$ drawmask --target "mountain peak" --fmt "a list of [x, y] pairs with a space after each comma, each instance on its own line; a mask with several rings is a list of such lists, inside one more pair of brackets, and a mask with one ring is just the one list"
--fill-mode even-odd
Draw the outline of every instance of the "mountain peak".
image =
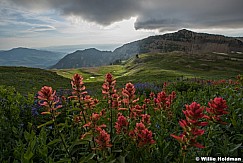
[[81, 50], [77, 50], [73, 53], [78, 52], [89, 52], [96, 51], [94, 52], [100, 51], [98, 49], [94, 48], [89, 48], [87, 49]]
[[183, 29], [179, 30], [176, 32], [184, 34], [189, 33], [196, 33], [194, 32], [186, 29]]
[[24, 47], [19, 47], [11, 49], [12, 50], [28, 50], [28, 48]]

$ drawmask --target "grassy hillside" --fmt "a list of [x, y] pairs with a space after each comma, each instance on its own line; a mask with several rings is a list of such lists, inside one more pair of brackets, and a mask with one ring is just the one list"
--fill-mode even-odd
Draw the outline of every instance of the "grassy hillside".
[[58, 75], [54, 72], [49, 71], [41, 69], [34, 68], [18, 67], [0, 67], [0, 85], [4, 85], [11, 86], [15, 87], [17, 91], [23, 94], [27, 94], [27, 92], [34, 93], [36, 93], [42, 86], [46, 85], [51, 86], [56, 89], [59, 88], [69, 88], [70, 86], [70, 80], [61, 76]]
[[174, 80], [180, 78], [194, 78], [194, 77], [206, 79], [218, 79], [233, 78], [237, 75], [243, 73], [243, 55], [238, 53], [227, 54], [223, 53], [194, 54], [188, 54], [180, 52], [172, 52], [170, 53], [153, 53], [141, 54], [137, 57], [130, 58], [129, 60], [120, 65], [105, 66], [92, 68], [72, 69], [53, 70], [58, 74], [65, 77], [70, 78], [73, 74], [77, 73], [81, 73], [85, 79], [86, 82], [101, 82], [104, 80], [104, 76], [107, 72], [111, 72], [119, 81], [146, 82], [148, 81], [153, 82], [164, 80]]
[[136, 76], [137, 79], [150, 80], [158, 80], [158, 78], [166, 78], [175, 76], [182, 76], [188, 78], [194, 77], [208, 79], [218, 79], [233, 78], [237, 75], [243, 72], [243, 55], [237, 54], [214, 53], [202, 54], [189, 54], [178, 52], [173, 52], [171, 53], [142, 54], [138, 56], [140, 57], [130, 59], [125, 65], [126, 69], [129, 70], [128, 73], [129, 76]]
[[86, 86], [89, 91], [96, 92], [100, 90], [103, 82], [105, 74], [109, 72], [113, 74], [117, 81], [118, 86], [121, 87], [127, 82], [138, 83], [143, 83], [148, 82], [161, 85], [165, 81], [171, 81], [180, 80], [188, 78], [219, 79], [225, 79], [234, 78], [239, 74], [243, 74], [243, 55], [240, 53], [229, 54], [219, 53], [211, 53], [198, 55], [194, 54], [189, 54], [178, 52], [173, 52], [169, 53], [141, 54], [137, 57], [133, 57], [119, 65], [114, 65], [97, 67], [74, 69], [63, 69], [47, 71], [47, 70], [19, 67], [0, 67], [0, 85], [14, 86], [21, 93], [31, 92], [33, 93], [38, 91], [42, 86], [47, 85], [51, 86], [55, 89], [60, 88], [71, 88], [70, 80], [75, 73], [82, 74]]

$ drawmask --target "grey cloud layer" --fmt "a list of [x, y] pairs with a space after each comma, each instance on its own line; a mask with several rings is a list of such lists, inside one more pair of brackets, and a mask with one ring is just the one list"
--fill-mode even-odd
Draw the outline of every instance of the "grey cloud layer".
[[137, 16], [137, 20], [134, 26], [137, 29], [158, 29], [162, 31], [165, 30], [175, 30], [181, 28], [243, 28], [243, 0], [74, 0], [70, 1], [64, 0], [42, 0], [38, 1], [34, 0], [8, 0], [8, 2], [23, 7], [35, 9], [54, 9], [58, 11], [63, 15], [74, 15], [79, 16], [88, 21], [95, 22], [102, 25], [108, 25], [114, 22], [129, 18], [133, 16]]

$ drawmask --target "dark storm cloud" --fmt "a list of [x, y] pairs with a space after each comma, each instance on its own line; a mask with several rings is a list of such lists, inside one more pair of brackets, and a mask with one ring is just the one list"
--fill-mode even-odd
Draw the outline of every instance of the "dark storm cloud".
[[133, 16], [136, 16], [137, 12], [140, 8], [140, 3], [137, 3], [140, 1], [122, 0], [73, 0], [69, 1], [65, 0], [43, 0], [39, 1], [31, 0], [9, 0], [13, 3], [11, 4], [16, 4], [20, 6], [28, 8], [41, 9], [55, 9], [60, 12], [61, 15], [68, 16], [70, 15], [79, 16], [86, 20], [91, 22], [95, 22], [102, 25], [109, 25], [113, 23], [114, 22], [129, 18]]
[[33, 0], [8, 0], [15, 4], [26, 8], [41, 9], [54, 9], [58, 11], [63, 15], [72, 15], [79, 16], [88, 21], [95, 22], [102, 25], [108, 25], [114, 22], [129, 18], [133, 16], [137, 16], [137, 20], [134, 26], [137, 29], [158, 29], [162, 31], [165, 30], [175, 30], [181, 28], [243, 28], [243, 0], [74, 0], [70, 1], [64, 0], [43, 0], [39, 1]]

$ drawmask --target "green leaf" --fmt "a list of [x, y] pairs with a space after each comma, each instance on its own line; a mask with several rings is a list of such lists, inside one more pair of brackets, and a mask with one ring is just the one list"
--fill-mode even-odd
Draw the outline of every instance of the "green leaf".
[[87, 162], [92, 159], [93, 159], [93, 157], [97, 154], [91, 153], [87, 156], [86, 157], [82, 157], [79, 163], [83, 163]]
[[30, 146], [31, 150], [33, 150], [36, 144], [36, 139], [35, 137], [32, 141], [31, 139]]
[[68, 109], [69, 112], [76, 111], [81, 111], [81, 109], [79, 108], [74, 108], [72, 109]]
[[234, 147], [234, 148], [229, 151], [232, 152], [239, 148], [242, 144], [242, 143], [238, 144]]
[[33, 125], [32, 123], [28, 122], [28, 126], [27, 126], [29, 130], [31, 130]]
[[230, 117], [231, 121], [231, 122], [235, 128], [237, 125], [237, 123], [235, 119], [231, 118]]
[[83, 144], [88, 144], [88, 141], [86, 140], [81, 140], [77, 139], [79, 140], [74, 141], [70, 147], [70, 149], [68, 150], [72, 151], [75, 146]]
[[17, 128], [13, 126], [12, 129], [13, 132], [16, 136], [18, 133]]
[[88, 133], [84, 133], [86, 134], [84, 138], [83, 138], [80, 140], [87, 141], [92, 141], [92, 133], [90, 132], [86, 132]]
[[40, 128], [47, 125], [53, 124], [54, 122], [55, 121], [51, 120], [47, 122], [38, 126], [37, 128]]
[[69, 158], [66, 158], [62, 159], [56, 162], [57, 163], [63, 163], [63, 162], [67, 163], [71, 163], [71, 159]]
[[88, 163], [97, 163], [97, 161], [93, 160], [89, 160]]
[[25, 159], [29, 161], [34, 155], [32, 152], [33, 151], [28, 150], [27, 151], [24, 155], [24, 159]]
[[57, 143], [61, 141], [61, 139], [54, 139], [54, 140], [48, 143], [47, 146], [50, 146]]
[[120, 149], [116, 149], [118, 150], [112, 150], [112, 152], [117, 153], [121, 153], [123, 151]]
[[31, 137], [31, 133], [30, 135], [27, 131], [24, 131], [24, 135], [25, 139], [27, 142], [30, 141]]

